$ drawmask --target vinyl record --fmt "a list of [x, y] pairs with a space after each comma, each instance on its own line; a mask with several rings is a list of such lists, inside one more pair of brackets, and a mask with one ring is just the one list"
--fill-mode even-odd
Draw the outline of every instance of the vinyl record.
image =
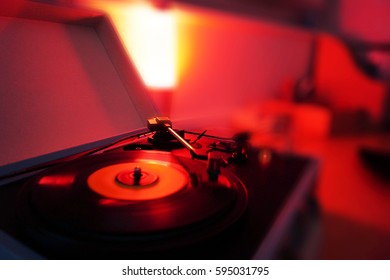
[[79, 159], [46, 171], [40, 174], [27, 183], [20, 196], [19, 216], [22, 223], [35, 236], [39, 235], [41, 240], [51, 240], [51, 244], [62, 242], [67, 245], [96, 244], [102, 246], [109, 241], [110, 247], [122, 250], [145, 250], [174, 247], [186, 243], [194, 242], [216, 234], [233, 224], [243, 213], [247, 204], [247, 192], [241, 181], [228, 171], [223, 170], [217, 182], [208, 182], [205, 163], [186, 158], [176, 157], [169, 153], [150, 151], [131, 151], [123, 152], [106, 153]]

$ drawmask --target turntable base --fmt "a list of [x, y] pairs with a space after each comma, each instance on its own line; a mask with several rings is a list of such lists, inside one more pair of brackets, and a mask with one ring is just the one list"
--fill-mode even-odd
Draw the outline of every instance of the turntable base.
[[[299, 232], [300, 240], [304, 240], [315, 215], [316, 207], [312, 197], [312, 192], [316, 179], [317, 164], [310, 159], [267, 151], [268, 161], [263, 160], [264, 150], [251, 150], [246, 161], [241, 164], [234, 164], [222, 169], [218, 181], [209, 182], [205, 162], [185, 157], [181, 149], [168, 152], [138, 149], [146, 146], [141, 141], [112, 151], [70, 162], [44, 171], [35, 176], [10, 183], [0, 188], [0, 227], [8, 234], [38, 254], [50, 259], [214, 259], [291, 258], [297, 255], [291, 254], [290, 241]], [[150, 174], [155, 179], [137, 182], [118, 179], [121, 174], [130, 178], [137, 172], [136, 168], [140, 168], [141, 175]], [[96, 184], [94, 176], [101, 176], [100, 171], [110, 178], [102, 185]], [[168, 184], [163, 183], [167, 170], [172, 171]], [[208, 143], [202, 142], [199, 147], [208, 147]], [[296, 221], [305, 221], [304, 225]]]
[[[178, 158], [169, 153], [150, 151], [132, 151], [128, 152], [106, 153], [76, 160], [56, 168], [50, 169], [34, 178], [26, 184], [21, 193], [19, 205], [19, 218], [25, 228], [43, 247], [50, 246], [65, 247], [70, 250], [85, 247], [89, 250], [116, 253], [166, 250], [201, 241], [222, 231], [237, 221], [244, 212], [247, 205], [247, 191], [243, 184], [230, 171], [224, 171], [217, 182], [208, 182], [204, 162], [195, 162], [190, 159]], [[145, 170], [137, 184], [125, 184], [118, 180], [118, 175], [133, 176], [134, 169]], [[108, 242], [110, 246], [101, 246]], [[142, 177], [146, 177], [143, 184]]]

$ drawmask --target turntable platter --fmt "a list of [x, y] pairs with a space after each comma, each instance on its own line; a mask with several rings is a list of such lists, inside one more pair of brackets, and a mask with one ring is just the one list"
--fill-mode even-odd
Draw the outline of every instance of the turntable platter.
[[247, 192], [240, 180], [227, 170], [223, 170], [217, 182], [208, 182], [205, 163], [187, 158], [177, 158], [170, 153], [151, 151], [130, 151], [105, 153], [75, 160], [67, 164], [43, 172], [27, 183], [19, 197], [26, 203], [20, 203], [19, 215], [21, 222], [37, 235], [41, 235], [41, 241], [46, 239], [65, 240], [71, 244], [80, 244], [81, 240], [91, 242], [107, 241], [117, 243], [118, 247], [134, 250], [142, 250], [161, 247], [174, 247], [183, 242], [194, 242], [211, 236], [225, 229], [237, 221], [243, 213], [247, 204]]

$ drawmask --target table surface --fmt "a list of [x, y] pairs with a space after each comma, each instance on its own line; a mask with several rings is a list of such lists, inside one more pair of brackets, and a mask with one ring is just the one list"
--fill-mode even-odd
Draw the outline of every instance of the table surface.
[[358, 152], [362, 146], [370, 146], [390, 150], [390, 135], [372, 135], [361, 135], [330, 137], [319, 139], [297, 139], [293, 141], [292, 150], [297, 153], [310, 155], [319, 159], [321, 164], [318, 186], [316, 195], [321, 207], [323, 214], [322, 240], [320, 258], [327, 259], [390, 259], [390, 183], [379, 179], [376, 175], [363, 164]]

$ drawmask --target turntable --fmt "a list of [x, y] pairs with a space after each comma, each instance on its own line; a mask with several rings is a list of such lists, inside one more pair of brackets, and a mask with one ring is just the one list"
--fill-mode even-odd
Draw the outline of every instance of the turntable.
[[[224, 138], [202, 132], [176, 129], [169, 118], [158, 117], [134, 69], [108, 20], [102, 16], [83, 11], [72, 11], [49, 7], [43, 4], [31, 3], [34, 7], [25, 10], [19, 18], [1, 18], [2, 30], [11, 29], [9, 33], [3, 32], [0, 36], [12, 36], [14, 41], [1, 47], [1, 53], [8, 53], [13, 45], [29, 39], [19, 54], [1, 62], [1, 68], [16, 71], [16, 82], [0, 78], [3, 87], [9, 94], [2, 98], [2, 104], [8, 104], [19, 95], [15, 108], [2, 108], [10, 122], [2, 126], [6, 136], [2, 143], [0, 202], [0, 258], [97, 259], [236, 259], [301, 257], [307, 236], [316, 218], [316, 206], [312, 194], [316, 178], [317, 165], [315, 161], [294, 155], [279, 154], [267, 148], [254, 149], [250, 147], [247, 134], [238, 134], [231, 138]], [[58, 54], [38, 51], [52, 48], [54, 43], [44, 38], [27, 36], [32, 29], [43, 30], [52, 37], [74, 43], [71, 47], [57, 46], [67, 60], [67, 64], [51, 64], [51, 59], [58, 59]], [[25, 73], [25, 69], [37, 69], [50, 77], [39, 82], [35, 80], [37, 73]], [[27, 124], [23, 125], [17, 110], [27, 108]], [[27, 107], [38, 100], [44, 104], [35, 108]], [[108, 94], [101, 76], [113, 91]], [[77, 106], [86, 99], [89, 107]], [[53, 102], [53, 94], [59, 95], [59, 102]], [[37, 6], [45, 12], [34, 13]], [[80, 72], [77, 78], [73, 77], [75, 69]], [[61, 96], [63, 91], [69, 90], [66, 97]], [[70, 86], [69, 79], [78, 80]], [[68, 113], [65, 123], [63, 113]]]

